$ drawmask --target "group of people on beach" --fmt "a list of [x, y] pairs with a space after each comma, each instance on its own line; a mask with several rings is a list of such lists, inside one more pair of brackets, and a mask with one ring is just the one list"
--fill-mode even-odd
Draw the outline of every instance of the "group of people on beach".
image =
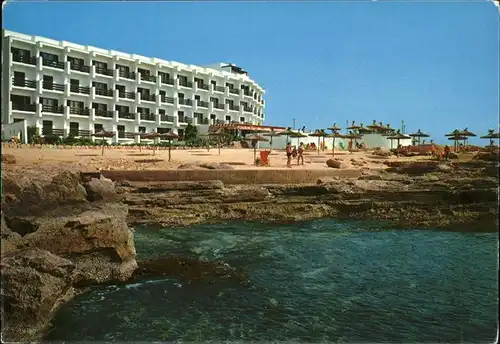
[[298, 149], [295, 145], [293, 147], [289, 141], [286, 146], [287, 166], [287, 167], [291, 168], [291, 164], [292, 158], [297, 160], [297, 165], [302, 164], [300, 165], [304, 165], [304, 157], [303, 155], [305, 147], [303, 142], [300, 142]]

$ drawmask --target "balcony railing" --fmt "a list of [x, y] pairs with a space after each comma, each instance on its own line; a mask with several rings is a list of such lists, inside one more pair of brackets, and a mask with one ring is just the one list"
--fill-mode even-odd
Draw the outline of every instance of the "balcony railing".
[[198, 100], [197, 103], [197, 105], [204, 108], [208, 108], [209, 104], [207, 101]]
[[76, 137], [90, 137], [91, 135], [91, 131], [89, 130], [85, 130], [71, 129], [70, 127], [69, 132], [69, 136]]
[[95, 112], [95, 116], [99, 117], [112, 118], [114, 117], [114, 111], [101, 110], [97, 110], [96, 108]]
[[127, 72], [122, 70], [118, 70], [118, 75], [121, 77], [129, 79], [133, 79], [133, 81], [136, 77], [136, 76], [135, 72]]
[[154, 82], [155, 83], [157, 79], [156, 76], [144, 74], [141, 74], [141, 80], [150, 82]]
[[179, 116], [179, 123], [186, 123], [191, 124], [192, 122], [192, 118], [190, 118], [186, 116]]
[[152, 102], [156, 101], [156, 95], [152, 94], [141, 94], [141, 100], [148, 101], [152, 101]]
[[126, 119], [130, 119], [132, 120], [136, 119], [136, 114], [134, 113], [119, 113], [118, 116], [120, 118]]
[[229, 110], [238, 111], [240, 110], [240, 106], [236, 105], [229, 105]]
[[136, 94], [133, 92], [119, 92], [119, 98], [134, 99], [136, 98]]
[[44, 81], [43, 84], [43, 89], [58, 91], [64, 92], [65, 88], [66, 87], [62, 84], [57, 84], [52, 82], [48, 82]]
[[215, 103], [214, 102], [213, 107], [216, 109], [221, 109], [223, 110], [225, 108], [224, 105], [225, 104]]
[[207, 125], [209, 124], [209, 119], [207, 118], [203, 118], [198, 120], [198, 124]]
[[63, 106], [47, 105], [42, 105], [42, 112], [59, 113], [61, 114], [64, 113], [64, 108]]
[[96, 88], [95, 90], [95, 94], [97, 95], [111, 97], [113, 96], [113, 90], [109, 89], [111, 90]]
[[46, 127], [42, 127], [42, 135], [47, 136], [64, 136], [64, 129], [58, 129]]
[[172, 97], [162, 97], [161, 99], [163, 103], [167, 103], [174, 104], [174, 98]]
[[250, 107], [247, 106], [243, 107], [243, 111], [246, 112], [252, 113], [253, 111], [254, 110]]
[[153, 114], [145, 114], [141, 113], [140, 115], [140, 119], [143, 120], [150, 121], [154, 121], [156, 120], [156, 116]]
[[136, 137], [136, 134], [134, 133], [127, 132], [119, 130], [118, 133], [118, 138], [133, 139]]
[[243, 93], [244, 95], [249, 97], [253, 97], [253, 93], [249, 91], [244, 91]]
[[217, 119], [216, 122], [218, 124], [224, 124], [227, 122], [225, 120]]
[[90, 67], [88, 66], [78, 64], [70, 63], [70, 69], [72, 70], [79, 71], [85, 73], [90, 73]]
[[74, 85], [70, 85], [70, 92], [74, 93], [89, 94], [90, 94], [90, 88], [88, 87], [82, 87]]
[[64, 69], [65, 62], [60, 62], [56, 61], [48, 60], [42, 58], [42, 65], [45, 66], [60, 69]]
[[161, 117], [161, 121], [172, 122], [174, 121], [174, 117], [170, 115], [162, 114]]
[[223, 93], [225, 92], [225, 88], [222, 86], [214, 86], [214, 91]]
[[240, 92], [238, 89], [234, 88], [229, 88], [229, 93], [236, 94], [238, 94], [239, 96]]
[[179, 80], [179, 86], [190, 88], [194, 87], [192, 82], [180, 79]]
[[36, 104], [17, 103], [12, 102], [12, 109], [14, 110], [30, 112], [36, 112]]
[[179, 98], [179, 104], [181, 105], [192, 106], [192, 101], [191, 99]]
[[22, 87], [32, 88], [36, 88], [36, 81], [32, 80], [23, 79], [19, 79], [13, 78], [13, 86]]
[[89, 109], [87, 108], [80, 108], [70, 107], [69, 111], [70, 113], [70, 114], [86, 116], [89, 116]]
[[99, 74], [103, 75], [112, 76], [114, 75], [113, 70], [105, 68], [99, 67], [95, 67], [96, 73]]
[[209, 91], [207, 90], [209, 90], [209, 86], [205, 84], [197, 84], [197, 87], [200, 89]]
[[174, 85], [174, 79], [168, 78], [162, 78], [161, 81], [162, 84], [165, 84]]
[[27, 56], [23, 55], [14, 54], [12, 55], [13, 61], [23, 63], [25, 64], [36, 65], [37, 61], [36, 57]]

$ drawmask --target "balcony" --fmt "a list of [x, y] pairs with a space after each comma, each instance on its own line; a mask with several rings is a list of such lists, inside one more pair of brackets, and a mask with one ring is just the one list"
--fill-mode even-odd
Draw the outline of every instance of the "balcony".
[[253, 93], [250, 91], [248, 91], [244, 90], [243, 93], [243, 95], [249, 97], [253, 97]]
[[157, 79], [156, 76], [154, 76], [146, 74], [141, 74], [140, 78], [142, 79], [140, 80], [156, 83]]
[[189, 81], [185, 80], [179, 79], [179, 86], [185, 87], [187, 88], [191, 88], [193, 87], [193, 83]]
[[156, 95], [152, 94], [141, 94], [141, 100], [145, 101], [149, 101], [154, 102], [156, 101]]
[[118, 117], [122, 119], [126, 119], [135, 120], [136, 118], [136, 114], [134, 113], [120, 113], [119, 112]]
[[36, 65], [37, 61], [36, 57], [27, 56], [23, 55], [13, 54], [12, 57], [14, 62], [18, 62], [31, 65]]
[[133, 92], [119, 92], [119, 98], [131, 99], [135, 99], [136, 98], [136, 94]]
[[78, 64], [70, 63], [70, 69], [72, 70], [81, 72], [86, 73], [90, 73], [90, 67], [88, 66]]
[[17, 103], [12, 102], [12, 110], [22, 111], [29, 112], [36, 112], [36, 104]]
[[188, 116], [179, 116], [179, 123], [184, 123], [191, 124], [192, 122], [192, 118], [186, 117]]
[[209, 119], [207, 118], [201, 118], [203, 119], [198, 119], [198, 124], [204, 125], [208, 125], [209, 123]]
[[43, 127], [42, 130], [42, 135], [47, 136], [64, 136], [64, 129], [57, 129], [45, 127]]
[[161, 117], [161, 121], [170, 122], [172, 122], [173, 124], [174, 118], [174, 117], [170, 115], [162, 114]]
[[225, 104], [213, 103], [213, 107], [216, 109], [219, 109], [224, 110], [225, 106], [223, 105]]
[[174, 98], [172, 97], [162, 97], [161, 99], [163, 103], [175, 104], [174, 103]]
[[227, 122], [225, 120], [217, 119], [216, 122], [218, 124], [224, 124]]
[[140, 119], [142, 120], [149, 121], [156, 121], [156, 116], [153, 114], [145, 114], [141, 113], [140, 115]]
[[214, 91], [217, 92], [223, 93], [225, 92], [225, 88], [222, 86], [214, 86]]
[[235, 111], [239, 111], [240, 110], [240, 106], [236, 105], [231, 105], [231, 103], [229, 106], [229, 110]]
[[44, 80], [43, 85], [43, 89], [52, 90], [57, 91], [64, 92], [65, 88], [66, 87], [62, 84], [58, 84], [51, 82], [45, 82]]
[[247, 112], [252, 113], [253, 111], [253, 109], [251, 107], [245, 106], [244, 105], [243, 110], [245, 112]]
[[112, 97], [113, 95], [113, 90], [110, 90], [97, 88], [95, 90], [95, 94], [101, 96]]
[[134, 72], [127, 72], [122, 70], [118, 70], [118, 75], [121, 77], [129, 79], [135, 80], [136, 76], [136, 73]]
[[78, 108], [70, 107], [69, 109], [69, 113], [71, 114], [85, 116], [89, 116], [89, 112], [90, 113], [88, 108]]
[[229, 93], [235, 94], [239, 95], [240, 93], [240, 91], [238, 89], [234, 88], [229, 88]]
[[47, 105], [42, 105], [42, 112], [46, 112], [59, 114], [63, 114], [64, 112], [64, 108], [63, 106]]
[[197, 105], [204, 108], [208, 108], [209, 106], [209, 102], [200, 100], [198, 100], [197, 103]]
[[174, 85], [175, 81], [174, 83], [174, 79], [168, 78], [162, 78], [161, 80], [161, 84], [163, 84]]
[[209, 90], [209, 86], [205, 84], [197, 84], [197, 87], [200, 89], [208, 91]]
[[69, 132], [69, 136], [76, 137], [90, 137], [91, 135], [91, 131], [89, 130], [80, 130], [70, 129]]
[[70, 85], [70, 92], [75, 93], [86, 94], [90, 94], [90, 88], [88, 87], [82, 87], [74, 85]]
[[179, 104], [181, 105], [192, 106], [192, 102], [193, 103], [191, 99], [179, 98]]
[[99, 67], [96, 66], [95, 69], [96, 73], [99, 74], [108, 76], [112, 76], [114, 75], [113, 70], [105, 68]]
[[23, 79], [19, 79], [13, 78], [13, 86], [31, 88], [36, 88], [36, 81], [32, 80]]
[[101, 110], [97, 110], [96, 108], [95, 112], [95, 116], [98, 117], [110, 118], [114, 118], [114, 111]]
[[118, 138], [133, 139], [135, 139], [136, 135], [135, 133], [132, 133], [119, 130], [118, 133]]
[[63, 62], [54, 61], [50, 60], [42, 59], [42, 65], [45, 66], [60, 69], [64, 69], [65, 67], [65, 63]]

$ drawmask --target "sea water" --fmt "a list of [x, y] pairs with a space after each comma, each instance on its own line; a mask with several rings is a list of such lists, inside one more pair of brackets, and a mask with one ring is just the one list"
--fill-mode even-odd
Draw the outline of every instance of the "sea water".
[[229, 280], [217, 280], [188, 283], [176, 278], [155, 278], [128, 285], [96, 287], [63, 306], [56, 316], [46, 340], [126, 341], [210, 341], [217, 342], [266, 341], [407, 343], [412, 342], [470, 342], [493, 343], [497, 333], [498, 293], [497, 262], [498, 233], [465, 233], [424, 230], [384, 230], [383, 225], [364, 222], [342, 222], [331, 220], [318, 221], [281, 225], [235, 222], [217, 225], [203, 225], [179, 229], [159, 229], [136, 228], [134, 236], [139, 261], [171, 253], [192, 258], [221, 261], [247, 272], [250, 284]]

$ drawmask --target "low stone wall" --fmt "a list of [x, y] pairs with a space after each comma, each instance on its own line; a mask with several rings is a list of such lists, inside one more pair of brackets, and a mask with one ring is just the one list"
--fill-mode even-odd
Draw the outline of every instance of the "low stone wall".
[[115, 181], [196, 181], [219, 180], [226, 184], [294, 184], [315, 183], [319, 178], [332, 177], [349, 177], [356, 178], [361, 176], [362, 171], [353, 169], [338, 170], [334, 169], [314, 170], [297, 170], [291, 169], [287, 170], [279, 169], [256, 169], [254, 170], [167, 170], [121, 171], [115, 170], [101, 171], [101, 174], [105, 177]]

